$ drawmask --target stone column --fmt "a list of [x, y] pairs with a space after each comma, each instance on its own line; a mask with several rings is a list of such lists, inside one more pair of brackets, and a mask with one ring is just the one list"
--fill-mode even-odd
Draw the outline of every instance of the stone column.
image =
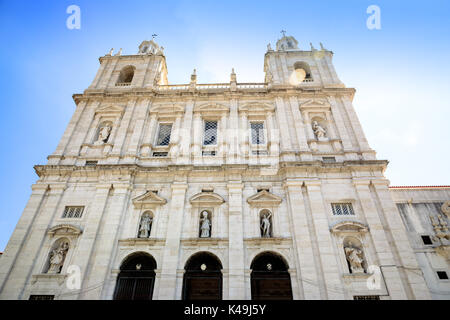
[[192, 136], [191, 131], [192, 133], [192, 126], [193, 112], [194, 102], [193, 100], [189, 100], [186, 105], [185, 113], [182, 126], [180, 135], [181, 139], [180, 144], [180, 157], [176, 159], [178, 164], [186, 164], [190, 163], [190, 148]]
[[175, 162], [177, 157], [179, 156], [180, 144], [181, 137], [180, 135], [181, 119], [182, 115], [177, 115], [175, 119], [175, 122], [173, 126], [169, 144], [170, 148], [169, 155]]
[[[20, 264], [13, 265], [8, 278], [5, 282], [2, 292], [2, 296], [4, 295], [10, 299], [27, 299], [23, 295], [27, 284], [29, 281], [33, 272], [42, 273], [42, 270], [38, 269], [40, 266], [35, 263], [42, 260], [39, 258], [43, 256], [47, 257], [48, 252], [43, 252], [42, 248], [47, 235], [47, 231], [54, 218], [58, 213], [59, 204], [66, 188], [66, 183], [57, 183], [55, 184], [50, 184], [50, 189], [47, 198], [43, 204], [42, 210], [39, 210], [39, 214], [33, 220], [33, 224], [30, 229], [21, 251], [18, 254], [15, 261], [20, 261]], [[3, 262], [3, 256], [1, 260]]]
[[382, 217], [384, 221], [383, 223], [387, 225], [390, 239], [394, 245], [393, 250], [395, 256], [398, 256], [399, 264], [406, 267], [400, 270], [404, 272], [412, 292], [413, 299], [431, 299], [431, 296], [424, 279], [422, 272], [408, 238], [406, 229], [396, 206], [392, 199], [390, 192], [388, 188], [389, 182], [388, 180], [380, 180], [376, 181], [372, 180], [372, 193], [376, 195], [376, 201], [380, 207]]
[[243, 184], [239, 182], [229, 182], [227, 186], [229, 194], [229, 210], [228, 214], [229, 218], [229, 260], [229, 299], [236, 300], [241, 300], [245, 299], [245, 280], [244, 273], [245, 267], [243, 233], [243, 220], [242, 213], [243, 209], [242, 204], [242, 194]]
[[151, 113], [150, 118], [150, 122], [144, 136], [143, 143], [141, 147], [141, 156], [145, 157], [149, 157], [153, 146], [154, 136], [155, 138], [154, 132], [156, 127], [157, 121], [157, 116], [155, 113]]
[[102, 219], [108, 199], [111, 187], [111, 183], [99, 183], [96, 187], [96, 193], [94, 197], [90, 211], [87, 217], [85, 227], [81, 235], [77, 246], [75, 249], [73, 256], [73, 264], [79, 266], [81, 270], [81, 289], [78, 295], [78, 298], [82, 298], [82, 293], [88, 286], [88, 277], [87, 279], [88, 271], [92, 266], [94, 258], [93, 254]]
[[143, 134], [143, 129], [145, 121], [149, 113], [149, 108], [151, 104], [150, 99], [143, 99], [141, 103], [137, 105], [136, 115], [133, 120], [133, 125], [134, 129], [131, 137], [126, 156], [130, 158], [129, 160], [130, 164], [135, 162], [138, 150], [139, 143]]
[[[322, 195], [321, 187], [321, 183], [318, 179], [314, 181], [305, 181], [310, 205], [312, 218], [314, 226], [316, 239], [313, 239], [317, 244], [320, 255], [320, 263], [328, 299], [344, 299], [343, 284], [341, 281], [341, 276], [337, 265], [338, 261], [336, 258], [333, 248], [334, 247], [329, 229], [329, 225]], [[342, 288], [342, 293], [338, 288]]]
[[194, 159], [194, 163], [196, 164], [200, 164], [202, 159], [202, 142], [203, 144], [202, 137], [203, 137], [202, 132], [202, 118], [200, 113], [195, 113], [194, 116], [194, 126], [193, 135], [192, 152]]
[[392, 299], [406, 299], [408, 298], [402, 283], [401, 276], [398, 271], [391, 249], [392, 244], [387, 239], [385, 230], [381, 221], [375, 204], [372, 199], [369, 187], [370, 180], [354, 180], [353, 182], [367, 222], [372, 240], [375, 247], [374, 250], [376, 253], [376, 259], [375, 263], [381, 267], [386, 285]]
[[[130, 194], [131, 186], [128, 182], [121, 184], [114, 184], [113, 189], [114, 193], [111, 198], [111, 204], [101, 220], [101, 224], [93, 250], [93, 259], [86, 272], [86, 288], [93, 288], [103, 281], [107, 283], [115, 254], [117, 250], [117, 246], [119, 238], [119, 229], [123, 222], [123, 218], [126, 212], [126, 204]], [[95, 289], [82, 292], [80, 296], [81, 299], [101, 299], [101, 293], [105, 291], [105, 286], [101, 286]]]
[[1, 260], [0, 267], [0, 299], [16, 299], [17, 297], [12, 296], [11, 293], [3, 290], [7, 281], [10, 279], [14, 265], [18, 258], [23, 252], [27, 240], [27, 236], [31, 234], [31, 230], [34, 226], [34, 222], [42, 209], [45, 197], [48, 193], [49, 187], [47, 184], [34, 184], [32, 187], [32, 193], [24, 210], [22, 215], [19, 220], [15, 229], [8, 242], [3, 254], [0, 259]]
[[87, 100], [83, 100], [78, 104], [74, 113], [55, 151], [49, 158], [48, 165], [55, 165], [59, 163], [60, 158], [64, 153], [69, 142], [73, 135], [75, 128], [77, 127], [81, 117], [86, 108]]
[[317, 274], [317, 267], [315, 264], [314, 254], [311, 245], [313, 240], [310, 233], [306, 216], [306, 210], [301, 188], [302, 182], [300, 181], [286, 181], [285, 186], [287, 193], [288, 207], [294, 250], [294, 254], [297, 267], [297, 278], [292, 278], [291, 281], [298, 281], [298, 286], [304, 299], [310, 300], [315, 299], [321, 299]]
[[227, 154], [228, 150], [227, 137], [226, 138], [227, 130], [227, 114], [223, 113], [220, 120], [219, 124], [218, 137], [218, 159], [219, 157], [221, 163], [223, 163], [224, 159], [224, 158]]
[[240, 141], [240, 148], [239, 153], [242, 159], [242, 161], [244, 161], [245, 157], [249, 155], [249, 135], [248, 122], [247, 113], [243, 110], [240, 114], [240, 129], [239, 133]]
[[228, 149], [226, 155], [226, 163], [229, 164], [236, 163], [238, 155], [239, 138], [238, 133], [239, 123], [238, 112], [238, 103], [237, 99], [230, 99], [230, 107], [229, 122], [228, 129], [224, 132], [226, 138]]
[[296, 132], [299, 146], [299, 150], [302, 154], [301, 155], [301, 159], [305, 161], [312, 160], [311, 154], [307, 155], [302, 153], [311, 153], [311, 150], [309, 148], [308, 143], [306, 138], [305, 123], [300, 111], [297, 97], [291, 95], [290, 99], [291, 109], [293, 114]]
[[349, 154], [345, 156], [350, 157], [348, 160], [356, 160], [357, 158], [351, 141], [348, 132], [341, 114], [341, 111], [338, 105], [334, 96], [330, 96], [328, 99], [331, 106], [331, 110], [339, 133], [340, 138], [342, 142], [344, 152]]
[[292, 152], [293, 152], [291, 140], [288, 128], [289, 128], [289, 125], [286, 114], [286, 110], [284, 101], [282, 97], [277, 97], [275, 98], [276, 106], [276, 112], [278, 123], [278, 128], [280, 128], [281, 144], [281, 153]]
[[172, 192], [167, 232], [163, 255], [161, 273], [160, 287], [159, 290], [158, 299], [165, 300], [169, 300], [180, 299], [176, 295], [176, 284], [178, 261], [180, 246], [180, 240], [182, 228], [184, 211], [185, 196], [188, 184], [179, 182], [179, 183], [176, 182], [171, 185]]
[[125, 112], [123, 117], [115, 139], [113, 148], [109, 156], [108, 163], [118, 163], [121, 155], [123, 146], [127, 133], [129, 127], [132, 119], [137, 100], [138, 99], [134, 98], [129, 100], [126, 107]]

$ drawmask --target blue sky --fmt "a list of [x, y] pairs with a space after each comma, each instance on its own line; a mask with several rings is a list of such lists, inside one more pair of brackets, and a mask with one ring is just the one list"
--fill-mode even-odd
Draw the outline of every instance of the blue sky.
[[[275, 43], [282, 28], [299, 41], [300, 48], [309, 50], [309, 41], [318, 49], [320, 42], [335, 53], [334, 62], [338, 75], [347, 86], [357, 88], [354, 105], [370, 144], [380, 159], [388, 159], [390, 163], [386, 175], [393, 185], [450, 185], [450, 173], [448, 169], [450, 132], [450, 65], [449, 61], [450, 37], [450, 1], [344, 1], [137, 1], [133, 0], [85, 1], [0, 1], [0, 80], [1, 106], [0, 129], [2, 147], [0, 161], [0, 194], [2, 206], [0, 210], [0, 252], [4, 248], [31, 194], [30, 186], [38, 179], [32, 166], [46, 163], [46, 157], [54, 151], [75, 108], [71, 94], [80, 93], [91, 84], [99, 65], [98, 58], [113, 48], [123, 48], [123, 54], [134, 54], [142, 40], [150, 39], [153, 33], [158, 34], [157, 42], [165, 47], [170, 83], [188, 83], [192, 69], [197, 68], [198, 83], [228, 82], [231, 68], [235, 68], [239, 82], [263, 82], [263, 58], [268, 42]], [[66, 29], [66, 8], [73, 3], [81, 8], [81, 30]], [[373, 3], [381, 8], [381, 30], [370, 30], [366, 28], [367, 7]]]

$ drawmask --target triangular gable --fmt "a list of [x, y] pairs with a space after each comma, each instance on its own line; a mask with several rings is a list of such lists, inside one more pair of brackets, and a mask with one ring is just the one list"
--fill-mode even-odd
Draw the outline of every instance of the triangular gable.
[[190, 202], [191, 204], [202, 205], [219, 205], [225, 202], [225, 201], [221, 196], [216, 193], [212, 192], [202, 192], [195, 195], [190, 198]]
[[137, 197], [132, 200], [135, 207], [152, 206], [158, 205], [162, 205], [166, 204], [167, 201], [163, 198], [159, 196], [152, 191], [148, 191], [143, 194]]
[[327, 102], [329, 101], [316, 99], [310, 99], [312, 100], [308, 100], [302, 103], [301, 102], [301, 107], [328, 107], [331, 105]]
[[50, 228], [47, 232], [48, 234], [52, 236], [57, 235], [78, 235], [82, 233], [82, 230], [77, 226], [69, 224], [60, 224]]
[[275, 109], [274, 105], [273, 105], [266, 103], [260, 103], [256, 102], [254, 103], [250, 103], [243, 105], [239, 107], [239, 111], [256, 112], [261, 112], [274, 111]]
[[123, 108], [115, 105], [108, 105], [108, 106], [96, 108], [95, 114], [104, 114], [108, 115], [113, 114], [120, 114], [123, 112]]
[[282, 202], [282, 198], [271, 193], [266, 190], [261, 190], [261, 191], [252, 196], [247, 199], [247, 201], [250, 205], [257, 206], [277, 206]]
[[229, 111], [229, 107], [225, 105], [217, 103], [205, 103], [194, 108], [194, 112], [213, 112], [211, 111], [218, 112], [227, 112]]
[[185, 111], [184, 107], [178, 104], [157, 104], [159, 105], [152, 106], [150, 110], [150, 112], [161, 113], [177, 113], [181, 112], [181, 113]]

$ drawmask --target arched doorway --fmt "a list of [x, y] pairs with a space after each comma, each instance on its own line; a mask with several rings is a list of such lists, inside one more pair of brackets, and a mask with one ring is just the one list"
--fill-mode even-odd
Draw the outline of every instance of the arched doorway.
[[155, 277], [156, 262], [153, 257], [148, 254], [142, 252], [140, 253], [136, 253], [125, 259], [120, 268], [120, 272], [117, 279], [114, 295], [114, 300], [151, 300], [153, 292]]
[[251, 290], [252, 300], [293, 300], [290, 275], [288, 271], [288, 266], [280, 256], [276, 254], [268, 252], [264, 252], [254, 258], [251, 265]]
[[185, 272], [183, 280], [183, 291], [182, 296], [184, 300], [222, 300], [222, 264], [216, 256], [206, 252], [201, 252], [190, 257], [185, 266]]

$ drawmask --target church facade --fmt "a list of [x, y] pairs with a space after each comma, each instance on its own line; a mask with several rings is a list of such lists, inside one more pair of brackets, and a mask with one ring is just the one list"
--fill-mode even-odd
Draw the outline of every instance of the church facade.
[[[373, 299], [415, 299], [448, 298], [449, 282], [435, 277], [435, 272], [448, 272], [448, 213], [444, 201], [450, 199], [450, 189], [442, 187], [430, 197], [416, 197], [420, 203], [434, 203], [434, 221], [416, 217], [427, 213], [413, 214], [410, 190], [392, 190], [384, 174], [388, 161], [377, 159], [365, 136], [352, 103], [355, 90], [347, 87], [340, 81], [332, 63], [333, 53], [320, 45], [320, 49], [300, 50], [295, 37], [283, 36], [273, 48], [268, 44], [264, 59], [265, 80], [261, 83], [239, 83], [233, 69], [229, 83], [197, 84], [195, 69], [189, 84], [169, 85], [164, 50], [153, 41], [144, 41], [135, 55], [110, 52], [99, 59], [100, 67], [91, 85], [81, 94], [74, 94], [76, 109], [54, 153], [48, 156], [47, 164], [34, 166], [39, 179], [32, 187], [32, 194], [0, 260], [0, 299]], [[432, 244], [423, 249], [417, 241], [423, 235], [430, 235]]]

